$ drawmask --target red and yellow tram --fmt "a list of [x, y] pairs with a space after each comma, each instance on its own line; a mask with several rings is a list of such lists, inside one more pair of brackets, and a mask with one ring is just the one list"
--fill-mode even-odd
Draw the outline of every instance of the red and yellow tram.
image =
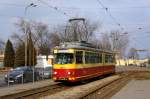
[[114, 53], [111, 51], [103, 51], [99, 49], [97, 49], [91, 46], [90, 44], [86, 43], [70, 42], [72, 43], [64, 43], [59, 46], [55, 47], [54, 50], [55, 60], [53, 68], [53, 80], [58, 81], [64, 81], [75, 82], [84, 80], [100, 76], [105, 74], [114, 73], [115, 71], [115, 53]]

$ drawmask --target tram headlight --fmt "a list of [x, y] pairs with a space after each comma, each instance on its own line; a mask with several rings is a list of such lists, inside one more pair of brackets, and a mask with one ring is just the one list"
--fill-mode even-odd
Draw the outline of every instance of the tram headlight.
[[72, 76], [76, 73], [72, 72], [69, 72], [71, 71], [67, 72], [67, 74]]
[[57, 73], [55, 70], [54, 74], [56, 75]]
[[68, 75], [72, 74], [70, 73], [72, 72], [68, 72]]

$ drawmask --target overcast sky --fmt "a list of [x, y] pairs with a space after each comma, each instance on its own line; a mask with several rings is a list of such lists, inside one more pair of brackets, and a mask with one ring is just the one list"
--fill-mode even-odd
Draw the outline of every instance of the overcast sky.
[[[145, 48], [150, 49], [150, 43], [149, 45], [150, 39], [150, 0], [100, 0], [105, 7], [107, 7], [111, 15], [108, 13], [106, 11], [98, 2], [98, 0], [40, 0], [43, 2], [39, 2], [38, 0], [1, 0], [0, 3], [0, 38], [5, 40], [9, 38], [12, 33], [16, 31], [14, 25], [14, 24], [18, 18], [19, 17], [23, 17], [27, 19], [30, 19], [47, 23], [51, 28], [63, 23], [67, 21], [68, 19], [76, 16], [90, 19], [92, 21], [102, 24], [102, 25], [98, 32], [97, 30], [98, 36], [100, 36], [100, 33], [104, 32], [108, 32], [114, 30], [119, 30], [123, 29], [124, 32], [128, 32], [130, 37], [130, 47], [134, 47], [140, 49], [141, 49]], [[35, 3], [33, 4], [39, 5], [35, 8], [28, 8], [25, 16], [25, 7], [26, 7], [31, 3]], [[57, 11], [56, 9], [50, 7], [50, 6], [57, 7]], [[65, 12], [68, 15], [64, 15]], [[120, 23], [120, 26], [116, 25]], [[141, 29], [138, 28], [143, 28]]]

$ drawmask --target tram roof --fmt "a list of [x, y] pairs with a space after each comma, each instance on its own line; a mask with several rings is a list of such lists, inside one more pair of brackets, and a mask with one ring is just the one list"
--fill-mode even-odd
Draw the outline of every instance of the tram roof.
[[97, 48], [91, 44], [90, 43], [80, 42], [63, 42], [65, 43], [60, 43], [60, 45], [55, 47], [54, 49], [82, 49], [87, 50], [100, 51], [110, 53], [116, 53], [114, 51], [108, 50], [104, 50]]

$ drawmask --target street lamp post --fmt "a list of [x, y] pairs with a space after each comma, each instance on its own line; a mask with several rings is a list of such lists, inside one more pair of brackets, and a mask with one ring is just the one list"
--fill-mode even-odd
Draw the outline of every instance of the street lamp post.
[[[24, 22], [25, 28], [25, 36], [26, 34], [25, 41], [25, 66], [27, 66], [27, 49], [28, 39], [27, 26], [26, 22]], [[30, 7], [34, 7], [38, 6], [33, 3], [29, 4], [29, 5], [25, 7], [25, 12], [24, 10], [25, 18], [26, 18], [28, 8]]]
[[[28, 56], [27, 52], [28, 38], [27, 25], [26, 21], [25, 23], [24, 21], [25, 29], [25, 36], [26, 34], [25, 43], [25, 66], [27, 66], [27, 62], [28, 58], [27, 56]], [[25, 7], [25, 12], [24, 10], [25, 18], [26, 18], [28, 8], [30, 7], [34, 7], [38, 6], [33, 3], [29, 4], [29, 5]], [[34, 82], [34, 67], [33, 69], [33, 84]], [[33, 50], [34, 50], [34, 49], [33, 48]], [[34, 56], [33, 55], [33, 57], [34, 57]], [[33, 61], [34, 61], [34, 60], [33, 59]]]

